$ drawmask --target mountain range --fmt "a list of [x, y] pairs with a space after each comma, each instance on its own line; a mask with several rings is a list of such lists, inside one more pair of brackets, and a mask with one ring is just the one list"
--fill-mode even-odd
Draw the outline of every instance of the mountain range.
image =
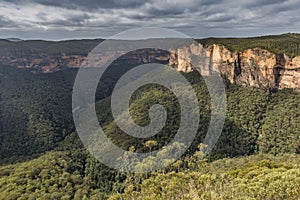
[[[132, 52], [126, 55], [124, 59], [131, 60], [138, 60], [137, 62], [145, 63], [156, 60], [164, 61], [176, 67], [178, 71], [189, 72], [198, 67], [192, 65], [193, 62], [191, 58], [197, 56], [201, 61], [202, 52], [204, 48], [206, 52], [205, 57], [210, 58], [215, 68], [218, 68], [222, 76], [226, 78], [232, 83], [247, 86], [278, 88], [285, 88], [300, 89], [300, 35], [289, 33], [288, 34], [249, 38], [210, 38], [196, 40], [200, 43], [187, 46], [183, 46], [176, 49], [172, 49], [168, 52], [155, 49], [148, 53], [142, 52]], [[78, 68], [82, 63], [90, 51], [103, 41], [102, 39], [96, 39], [94, 40], [75, 40], [55, 42], [38, 40], [26, 41], [18, 41], [0, 40], [0, 56], [2, 64], [29, 69], [36, 73], [47, 73], [61, 70], [67, 68]], [[104, 57], [107, 55], [103, 54], [98, 57]]]
[[[214, 38], [200, 39], [195, 43], [166, 51], [158, 49], [148, 49], [133, 51], [113, 62], [99, 82], [95, 98], [95, 107], [99, 123], [110, 140], [122, 149], [137, 152], [148, 152], [162, 148], [174, 137], [180, 124], [180, 106], [173, 93], [158, 85], [145, 85], [135, 92], [130, 103], [130, 113], [135, 122], [140, 125], [147, 125], [151, 119], [148, 114], [149, 108], [155, 104], [163, 105], [168, 113], [165, 125], [158, 134], [149, 138], [134, 138], [122, 132], [114, 120], [111, 109], [111, 95], [115, 85], [122, 75], [137, 65], [152, 62], [158, 62], [177, 69], [191, 84], [199, 101], [200, 121], [195, 139], [191, 146], [183, 156], [168, 167], [156, 171], [152, 173], [138, 174], [122, 172], [109, 168], [95, 159], [84, 147], [76, 132], [72, 114], [72, 89], [79, 67], [90, 51], [104, 40], [78, 40], [54, 42], [46, 41], [18, 41], [0, 40], [0, 194], [0, 199], [230, 199], [298, 199], [300, 195], [300, 170], [299, 166], [300, 140], [300, 109], [299, 78], [300, 58], [299, 50], [300, 34], [283, 34], [283, 35], [252, 38]], [[202, 76], [208, 75], [217, 69], [223, 75], [227, 98], [227, 109], [225, 123], [220, 138], [210, 154], [202, 158], [201, 146], [209, 125], [211, 112], [211, 102], [208, 89]], [[207, 58], [211, 65], [204, 67], [195, 61]], [[141, 167], [150, 167], [146, 159]], [[149, 148], [149, 140], [154, 145]], [[167, 154], [169, 149], [164, 149]]]

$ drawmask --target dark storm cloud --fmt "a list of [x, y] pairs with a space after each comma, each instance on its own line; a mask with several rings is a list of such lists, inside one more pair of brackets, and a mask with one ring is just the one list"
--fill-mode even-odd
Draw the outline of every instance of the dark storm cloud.
[[[300, 9], [299, 8], [299, 2], [295, 1], [283, 1], [283, 2], [279, 4], [279, 3], [271, 7], [270, 6], [270, 11], [274, 13], [274, 15], [278, 15], [280, 11], [281, 12], [289, 12], [291, 13], [293, 11], [297, 11], [299, 14]], [[293, 17], [297, 18], [297, 16], [295, 16]]]
[[56, 31], [56, 36], [60, 34], [65, 37], [65, 33], [72, 31], [72, 37], [77, 34], [79, 38], [83, 33], [93, 35], [97, 31], [101, 31], [99, 37], [104, 33], [110, 35], [129, 28], [148, 27], [150, 26], [171, 28], [179, 30], [191, 35], [207, 36], [224, 34], [233, 36], [239, 33], [246, 33], [249, 35], [258, 35], [274, 32], [274, 27], [282, 32], [300, 30], [300, 18], [298, 14], [300, 11], [298, 0], [188, 0], [114, 0], [110, 1], [106, 0], [59, 0], [21, 0], [11, 1], [5, 0], [0, 2], [0, 29], [15, 29], [15, 31], [24, 31], [24, 27], [31, 31], [33, 35], [38, 32], [45, 32]]
[[225, 0], [199, 0], [199, 5], [205, 6], [209, 6], [213, 5], [222, 4], [227, 1]]
[[[136, 7], [145, 3], [145, 1], [141, 0], [17, 0], [13, 3], [19, 4], [34, 3], [43, 5], [47, 6], [51, 6], [64, 8], [71, 9], [76, 9], [93, 10], [101, 8], [111, 9], [112, 8], [121, 8]], [[11, 2], [10, 0], [6, 0], [4, 1]]]
[[223, 23], [224, 22], [225, 23], [230, 21], [236, 19], [234, 16], [228, 15], [223, 15], [216, 17], [207, 21], [212, 22], [222, 22]]
[[251, 1], [247, 2], [247, 4], [246, 5], [251, 7], [255, 7], [268, 6], [276, 4], [281, 4], [285, 2], [287, 2], [287, 0], [261, 0], [259, 1]]

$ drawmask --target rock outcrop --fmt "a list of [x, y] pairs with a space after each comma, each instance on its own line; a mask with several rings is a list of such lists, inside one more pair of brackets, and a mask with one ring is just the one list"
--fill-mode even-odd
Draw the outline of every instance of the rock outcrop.
[[79, 67], [87, 55], [82, 54], [69, 54], [65, 53], [55, 54], [47, 54], [47, 53], [32, 49], [9, 48], [9, 50], [3, 49], [0, 50], [0, 59], [2, 64], [14, 66], [20, 68], [25, 68], [29, 69], [34, 72], [39, 73], [45, 73], [54, 72], [66, 67]]
[[197, 69], [202, 75], [207, 75], [213, 71], [219, 71], [222, 76], [226, 78], [232, 83], [245, 86], [277, 88], [287, 88], [300, 89], [300, 56], [290, 58], [283, 54], [275, 54], [259, 48], [250, 49], [240, 52], [230, 52], [228, 49], [221, 45], [212, 45], [206, 48], [205, 48], [200, 44], [192, 44], [192, 45], [177, 49], [178, 50], [171, 50], [169, 64], [173, 66], [177, 66], [178, 71], [189, 72]]
[[[194, 43], [190, 45], [173, 49], [166, 51], [155, 49], [140, 49], [121, 56], [119, 60], [124, 63], [132, 65], [153, 62], [158, 62], [171, 65], [179, 71], [188, 72], [198, 69], [202, 75], [207, 75], [214, 71], [219, 71], [221, 75], [232, 83], [245, 86], [279, 88], [287, 88], [300, 89], [300, 56], [290, 58], [283, 54], [275, 54], [261, 48], [248, 49], [241, 52], [232, 52], [222, 45], [212, 45], [205, 48], [200, 44]], [[61, 51], [51, 54], [37, 49], [20, 46], [19, 43], [9, 43], [8, 48], [0, 48], [0, 63], [21, 68], [27, 68], [36, 73], [45, 73], [57, 71], [69, 67], [80, 67], [88, 53], [73, 53]], [[100, 62], [106, 62], [113, 53], [112, 52], [100, 52], [96, 55]]]
[[[48, 73], [58, 71], [65, 68], [79, 68], [85, 59], [88, 54], [74, 54], [62, 52], [58, 54], [48, 54], [44, 52], [39, 51], [30, 49], [10, 49], [9, 51], [5, 51], [5, 49], [0, 49], [0, 63], [13, 66], [20, 68], [25, 68], [30, 70], [35, 73]], [[139, 49], [141, 50], [134, 51], [119, 57], [118, 62], [122, 62], [128, 64], [132, 64], [132, 65], [145, 63], [156, 62], [167, 64], [169, 59], [169, 52], [161, 50], [153, 49]], [[101, 52], [94, 56], [101, 62], [105, 62], [112, 56], [116, 54], [111, 52]], [[117, 52], [121, 55], [122, 52]]]

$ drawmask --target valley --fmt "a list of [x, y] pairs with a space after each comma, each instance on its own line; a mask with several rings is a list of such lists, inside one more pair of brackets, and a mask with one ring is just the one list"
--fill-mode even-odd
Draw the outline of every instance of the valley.
[[[103, 40], [85, 40], [56, 42], [38, 41], [0, 41], [0, 199], [296, 199], [300, 197], [300, 156], [300, 93], [300, 58], [299, 52], [300, 36], [296, 34], [283, 34], [285, 35], [246, 39], [222, 39], [212, 38], [197, 40], [199, 43], [168, 52], [154, 49], [139, 50], [123, 56], [113, 63], [99, 82], [95, 98], [98, 121], [104, 128], [105, 133], [113, 143], [125, 150], [137, 152], [147, 152], [161, 148], [173, 138], [180, 124], [180, 110], [176, 96], [165, 88], [155, 84], [142, 87], [133, 95], [130, 107], [130, 114], [137, 124], [144, 125], [149, 123], [148, 109], [155, 104], [162, 104], [168, 112], [166, 124], [158, 134], [150, 138], [134, 138], [122, 132], [114, 121], [110, 105], [112, 91], [119, 78], [130, 69], [139, 64], [154, 62], [161, 63], [177, 69], [191, 84], [198, 98], [200, 115], [200, 121], [196, 137], [191, 146], [181, 159], [164, 168], [148, 174], [136, 174], [118, 171], [101, 164], [85, 149], [76, 132], [72, 114], [72, 93], [73, 85], [79, 67], [90, 50]], [[222, 133], [212, 152], [204, 158], [201, 157], [201, 146], [209, 124], [211, 111], [211, 103], [207, 87], [201, 75], [207, 74], [219, 69], [226, 85], [227, 105], [226, 118]], [[194, 68], [194, 57], [209, 58], [212, 64], [206, 68], [200, 67], [200, 75]], [[150, 151], [147, 141], [157, 141]], [[286, 41], [285, 45], [281, 45], [281, 41]]]

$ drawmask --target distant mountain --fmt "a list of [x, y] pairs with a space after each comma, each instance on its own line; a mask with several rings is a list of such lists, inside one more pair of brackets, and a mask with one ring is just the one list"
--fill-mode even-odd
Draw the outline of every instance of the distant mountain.
[[[210, 57], [214, 66], [220, 70], [222, 75], [228, 79], [231, 83], [235, 83], [240, 85], [249, 86], [275, 88], [287, 88], [300, 89], [300, 34], [292, 33], [266, 36], [247, 38], [214, 38], [198, 39], [199, 45], [194, 45], [186, 46], [179, 43], [179, 47], [172, 52], [161, 51], [157, 50], [147, 51], [135, 51], [123, 57], [123, 62], [130, 64], [134, 64], [135, 60], [139, 63], [144, 63], [161, 60], [166, 62], [171, 66], [175, 67], [178, 71], [189, 72], [193, 70], [192, 61], [190, 58], [202, 59], [202, 49], [207, 53], [204, 55]], [[0, 40], [0, 63], [20, 68], [26, 68], [36, 73], [46, 73], [59, 71], [65, 68], [70, 68], [79, 67], [90, 51], [103, 41], [103, 39], [91, 39], [60, 41], [52, 41], [34, 40], [11, 42], [17, 38], [12, 38], [9, 40]], [[110, 52], [99, 52], [98, 57], [104, 59]]]
[[[102, 39], [85, 39], [79, 40], [57, 41], [29, 40], [23, 40], [16, 38], [9, 38], [5, 40], [0, 38], [0, 60], [1, 64], [9, 65], [21, 68], [28, 68], [35, 72], [44, 73], [58, 71], [64, 68], [71, 67], [79, 67], [85, 58], [91, 50], [104, 40]], [[284, 54], [292, 58], [300, 55], [300, 34], [292, 33], [286, 33], [288, 34], [266, 36], [247, 38], [217, 38], [195, 39], [206, 48], [215, 44], [222, 45], [232, 52], [241, 52], [248, 49], [259, 48], [267, 50], [272, 53], [277, 54]], [[165, 57], [164, 60], [170, 59], [169, 57]]]
[[19, 42], [24, 40], [17, 38], [7, 38], [4, 40], [7, 40], [11, 42]]
[[99, 39], [95, 40], [75, 40], [54, 42], [54, 41], [33, 40], [25, 41], [14, 42], [7, 40], [2, 39], [0, 42], [0, 60], [1, 64], [13, 66], [20, 68], [28, 68], [35, 72], [41, 73], [58, 71], [66, 67], [79, 67], [81, 63], [90, 51], [98, 44], [103, 40]]

